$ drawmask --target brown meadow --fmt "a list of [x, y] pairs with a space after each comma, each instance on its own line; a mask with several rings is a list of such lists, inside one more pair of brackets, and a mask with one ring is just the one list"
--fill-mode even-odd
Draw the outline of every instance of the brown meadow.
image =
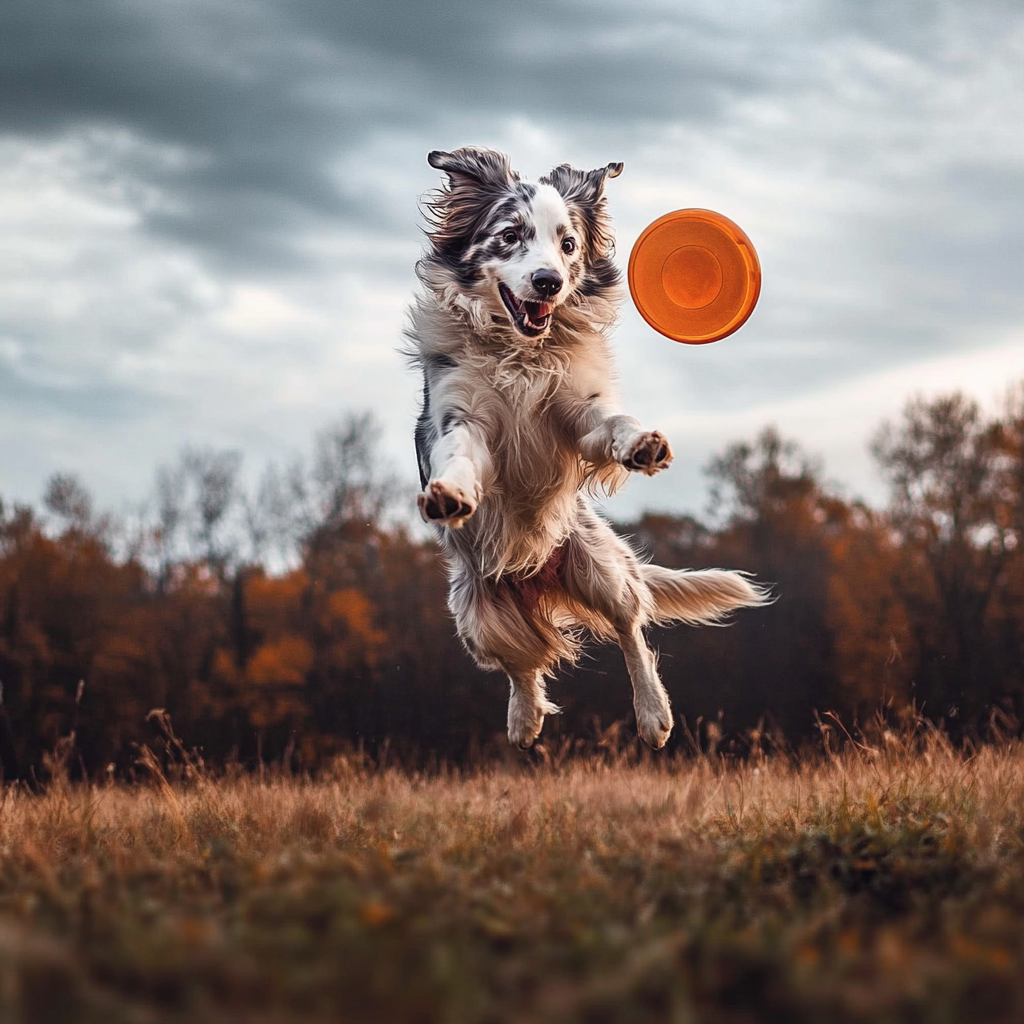
[[1024, 751], [1016, 739], [959, 752], [938, 731], [919, 723], [813, 756], [754, 753], [742, 761], [712, 754], [662, 759], [613, 742], [586, 758], [542, 751], [531, 760], [426, 774], [342, 758], [317, 779], [274, 772], [213, 776], [179, 751], [172, 764], [142, 750], [143, 784], [73, 785], [59, 773], [42, 794], [8, 786], [0, 811], [0, 1018], [28, 1021], [281, 1021], [493, 1022], [1012, 1021], [1024, 1017]]

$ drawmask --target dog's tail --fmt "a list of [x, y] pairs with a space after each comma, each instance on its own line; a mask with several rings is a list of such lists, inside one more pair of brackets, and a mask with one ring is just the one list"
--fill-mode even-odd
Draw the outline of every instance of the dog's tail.
[[693, 625], [717, 625], [733, 610], [744, 607], [757, 607], [771, 603], [773, 599], [767, 587], [751, 582], [747, 574], [739, 571], [715, 569], [701, 570], [674, 570], [651, 564], [641, 566], [644, 579], [654, 599], [655, 608], [651, 620], [659, 624], [682, 622]]

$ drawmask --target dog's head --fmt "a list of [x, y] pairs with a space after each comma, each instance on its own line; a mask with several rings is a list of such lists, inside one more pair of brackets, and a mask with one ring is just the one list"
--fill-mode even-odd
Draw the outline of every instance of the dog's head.
[[472, 309], [479, 323], [508, 324], [519, 336], [539, 344], [548, 335], [562, 305], [578, 305], [590, 297], [606, 294], [619, 283], [619, 272], [612, 261], [613, 240], [603, 194], [605, 180], [622, 172], [621, 162], [585, 173], [562, 164], [535, 184], [525, 182], [511, 169], [508, 157], [492, 150], [465, 146], [452, 152], [430, 152], [427, 162], [446, 173], [449, 182], [426, 203], [431, 251], [421, 267], [421, 278], [436, 289], [452, 292], [461, 306]]

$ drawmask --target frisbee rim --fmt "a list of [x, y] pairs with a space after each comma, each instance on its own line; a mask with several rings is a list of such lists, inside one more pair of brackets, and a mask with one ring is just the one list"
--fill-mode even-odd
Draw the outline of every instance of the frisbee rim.
[[[720, 213], [702, 208], [683, 208], [663, 215], [647, 226], [633, 245], [628, 262], [628, 285], [634, 305], [644, 320], [660, 334], [680, 343], [695, 345], [709, 344], [729, 336], [746, 323], [757, 304], [761, 288], [761, 271], [759, 258], [749, 236], [731, 219]], [[644, 293], [637, 281], [637, 264], [647, 239], [667, 224], [694, 221], [709, 223], [725, 235], [740, 258], [746, 270], [744, 296], [737, 311], [720, 327], [709, 333], [699, 334], [687, 333], [659, 321], [644, 307]], [[678, 247], [701, 243], [682, 237]], [[682, 307], [662, 289], [660, 293], [682, 311]], [[647, 294], [651, 294], [651, 278], [647, 277]], [[713, 249], [703, 246], [718, 259], [719, 253]], [[657, 289], [660, 282], [652, 286]]]

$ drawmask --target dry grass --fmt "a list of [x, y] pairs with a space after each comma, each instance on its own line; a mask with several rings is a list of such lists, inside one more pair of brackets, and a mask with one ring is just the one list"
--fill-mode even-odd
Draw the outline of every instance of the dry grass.
[[181, 780], [168, 782], [152, 763], [152, 784], [79, 787], [57, 780], [43, 796], [8, 787], [0, 808], [0, 1019], [35, 1021], [269, 1021], [495, 1022], [1020, 1021], [1024, 1015], [1024, 748], [1013, 740], [963, 756], [936, 734], [917, 733], [802, 763], [791, 757], [753, 757], [745, 764], [704, 757], [676, 762], [624, 755], [427, 776], [339, 761], [331, 776], [312, 781], [272, 775], [216, 779], [186, 763]]

